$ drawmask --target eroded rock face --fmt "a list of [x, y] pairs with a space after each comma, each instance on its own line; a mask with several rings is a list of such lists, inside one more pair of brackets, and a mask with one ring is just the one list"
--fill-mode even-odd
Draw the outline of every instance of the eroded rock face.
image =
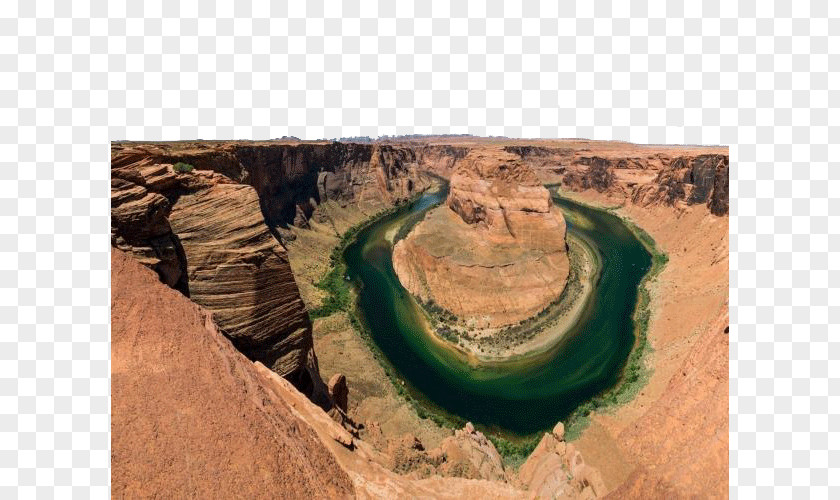
[[[255, 189], [214, 171], [202, 170], [178, 174], [173, 171], [171, 164], [158, 164], [158, 153], [141, 147], [117, 152], [112, 159], [112, 245], [124, 250], [157, 272], [162, 281], [188, 295], [197, 303], [213, 312], [220, 327], [238, 349], [251, 359], [260, 361], [291, 381], [301, 390], [326, 408], [331, 405], [325, 386], [318, 373], [317, 360], [312, 348], [311, 324], [297, 288], [285, 250], [271, 233], [263, 217]], [[226, 162], [224, 155], [206, 155], [206, 161], [218, 167]]]
[[112, 495], [117, 498], [157, 497], [161, 498], [306, 497], [343, 497], [353, 495], [354, 487], [350, 479], [312, 429], [295, 415], [288, 402], [269, 389], [251, 361], [238, 352], [218, 330], [209, 313], [157, 280], [155, 274], [116, 248], [111, 255], [112, 382], [111, 435]]
[[429, 185], [429, 180], [419, 172], [417, 154], [413, 148], [374, 144], [314, 143], [282, 144], [262, 143], [198, 143], [192, 147], [162, 149], [155, 153], [158, 161], [172, 163], [183, 161], [194, 165], [198, 168], [212, 170], [238, 182], [250, 185], [256, 189], [266, 223], [275, 228], [291, 225], [304, 227], [316, 204], [326, 201], [353, 202], [375, 199], [393, 203], [406, 199]]
[[260, 212], [257, 194], [251, 186], [229, 183], [219, 183], [193, 193], [183, 194], [177, 200], [169, 217], [174, 232], [179, 235], [186, 256], [191, 299], [213, 312], [220, 327], [232, 340], [237, 348], [252, 360], [258, 360], [276, 372], [293, 380], [303, 392], [325, 396], [325, 391], [317, 371], [317, 364], [312, 353], [311, 324], [297, 288], [285, 250], [269, 231]]
[[342, 427], [281, 377], [258, 362], [253, 363], [234, 348], [217, 327], [210, 313], [159, 281], [153, 272], [116, 248], [112, 252], [112, 389], [111, 448], [112, 496], [119, 498], [446, 498], [521, 498], [523, 493], [507, 483], [436, 477], [417, 479], [401, 476], [381, 466], [384, 457]]
[[724, 497], [727, 491], [728, 427], [728, 327], [729, 323], [728, 308], [726, 303], [696, 341], [682, 365], [671, 379], [663, 394], [638, 421], [624, 430], [620, 437], [623, 446], [634, 454], [642, 465], [634, 471], [623, 485], [613, 494], [614, 498], [669, 497]]
[[605, 158], [594, 156], [596, 157], [586, 157], [579, 159], [578, 164], [588, 166], [583, 172], [571, 173], [567, 173], [563, 179], [565, 183], [575, 186], [580, 189], [594, 189], [599, 192], [604, 192], [610, 189], [615, 184], [615, 177], [609, 161]]
[[507, 474], [501, 457], [495, 447], [484, 434], [474, 428], [472, 424], [468, 422], [464, 429], [455, 431], [454, 435], [443, 440], [440, 446], [440, 450], [444, 458], [443, 464], [438, 467], [439, 471], [446, 475], [459, 475], [470, 478], [503, 481], [507, 479]]
[[604, 496], [608, 491], [598, 470], [586, 464], [580, 452], [573, 445], [564, 441], [564, 426], [559, 422], [551, 433], [545, 433], [541, 441], [518, 471], [518, 480], [533, 498], [595, 498]]
[[659, 172], [653, 183], [637, 187], [633, 192], [632, 197], [633, 202], [645, 206], [651, 204], [659, 204], [674, 205], [680, 202], [690, 205], [703, 203], [707, 205], [710, 211], [717, 216], [728, 214], [729, 196], [728, 190], [729, 170], [729, 158], [725, 155], [701, 155], [697, 156], [681, 156], [676, 158], [665, 168]]
[[[348, 203], [374, 199], [395, 203], [428, 186], [429, 179], [418, 173], [416, 154], [413, 149], [381, 145], [322, 143], [295, 144], [222, 142], [200, 143], [116, 144], [112, 148], [112, 245], [124, 250], [157, 272], [162, 281], [190, 296], [196, 302], [212, 311], [225, 334], [252, 360], [258, 360], [286, 378], [324, 407], [331, 407], [326, 388], [317, 371], [317, 359], [312, 349], [311, 325], [281, 242], [284, 228], [291, 224], [305, 228], [318, 204], [329, 199]], [[171, 165], [181, 160], [196, 167], [191, 173], [175, 173]]]
[[336, 406], [344, 412], [347, 413], [348, 403], [348, 389], [346, 377], [341, 374], [335, 374], [329, 379], [328, 388], [329, 394]]
[[179, 238], [173, 232], [168, 220], [171, 204], [167, 198], [158, 192], [161, 188], [168, 189], [179, 184], [178, 177], [168, 165], [159, 165], [149, 164], [141, 157], [136, 165], [128, 161], [112, 169], [111, 188], [111, 241], [113, 246], [128, 252], [147, 266], [155, 270], [163, 282], [189, 295], [186, 267], [186, 261]]
[[475, 322], [476, 326], [496, 327], [515, 323], [530, 317], [545, 307], [564, 290], [569, 270], [565, 233], [565, 222], [559, 210], [552, 205], [548, 191], [540, 184], [534, 173], [511, 155], [497, 151], [492, 154], [472, 154], [466, 157], [451, 178], [449, 195], [446, 204], [431, 211], [394, 250], [394, 267], [404, 287], [424, 301], [431, 301], [460, 317]]

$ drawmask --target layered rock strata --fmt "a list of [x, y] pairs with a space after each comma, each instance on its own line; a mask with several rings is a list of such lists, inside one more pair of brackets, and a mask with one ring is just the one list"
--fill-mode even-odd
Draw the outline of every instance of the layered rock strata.
[[116, 248], [111, 255], [112, 374], [111, 445], [112, 495], [116, 498], [156, 497], [177, 498], [214, 498], [339, 497], [353, 495], [353, 483], [307, 424], [295, 417], [287, 402], [268, 388], [254, 366], [222, 335], [208, 313], [176, 291], [158, 282], [156, 275]]
[[[410, 147], [373, 144], [347, 144], [331, 142], [292, 143], [235, 141], [222, 142], [164, 143], [138, 145], [115, 145], [112, 154], [112, 164], [127, 158], [141, 158], [148, 162], [161, 164], [188, 163], [201, 170], [209, 170], [221, 174], [235, 182], [252, 186], [257, 192], [266, 221], [272, 228], [282, 228], [291, 225], [304, 227], [318, 204], [331, 200], [347, 203], [376, 199], [391, 204], [408, 198], [429, 185], [429, 180], [420, 170], [423, 152]], [[430, 150], [425, 153], [435, 162], [430, 171], [443, 161]]]
[[[214, 313], [222, 330], [244, 354], [293, 381], [297, 387], [326, 407], [330, 405], [326, 389], [319, 375], [312, 345], [311, 325], [281, 240], [294, 234], [283, 231], [290, 223], [304, 228], [318, 204], [331, 199], [344, 204], [369, 199], [388, 205], [405, 199], [428, 185], [429, 178], [418, 172], [416, 150], [382, 145], [349, 145], [334, 143], [282, 144], [278, 143], [195, 143], [117, 144], [112, 147], [112, 245], [124, 250], [157, 272], [163, 282], [187, 295]], [[175, 173], [171, 164], [184, 161], [196, 169], [190, 172]]]
[[467, 157], [450, 180], [450, 192], [445, 205], [432, 210], [394, 249], [393, 259], [396, 272], [405, 288], [425, 302], [430, 301], [477, 326], [493, 328], [524, 321], [543, 309], [563, 291], [570, 270], [565, 239], [566, 225], [561, 213], [551, 202], [549, 193], [539, 182], [534, 173], [511, 155], [497, 151], [493, 154], [472, 154]]
[[632, 197], [633, 202], [644, 206], [654, 203], [672, 205], [683, 203], [690, 205], [705, 203], [711, 213], [719, 216], [728, 214], [729, 206], [729, 159], [727, 155], [716, 155], [682, 156], [675, 159], [665, 168], [660, 171], [652, 184], [637, 187], [633, 192]]
[[317, 360], [312, 348], [311, 322], [298, 292], [285, 250], [271, 233], [263, 218], [255, 189], [214, 172], [198, 170], [188, 173], [175, 173], [171, 165], [154, 163], [154, 156], [140, 153], [118, 157], [112, 163], [112, 245], [125, 251], [156, 271], [163, 282], [190, 296], [194, 301], [213, 312], [221, 329], [247, 357], [260, 361], [294, 382], [301, 390], [326, 407], [330, 405], [325, 386], [318, 373]]
[[[128, 284], [142, 292], [131, 297], [132, 307], [112, 305], [114, 324], [113, 479], [116, 495], [134, 495], [142, 486], [166, 496], [179, 495], [180, 487], [208, 474], [218, 478], [207, 486], [215, 492], [252, 493], [245, 476], [263, 491], [252, 496], [270, 495], [279, 477], [289, 495], [300, 496], [322, 491], [332, 496], [348, 496], [341, 473], [351, 476], [358, 496], [396, 495], [519, 496], [523, 494], [497, 482], [439, 478], [408, 482], [375, 464], [389, 462], [374, 453], [359, 459], [365, 446], [337, 422], [319, 420], [324, 413], [273, 372], [256, 365], [259, 388], [254, 389], [253, 373], [240, 377], [248, 362], [218, 335], [223, 330], [207, 319], [198, 322], [221, 341], [173, 345], [192, 327], [180, 321], [191, 317], [179, 307], [171, 311], [165, 307], [185, 298], [157, 283], [157, 288], [138, 287], [139, 278], [131, 277]], [[192, 267], [188, 253], [231, 263], [233, 282], [249, 283], [240, 295], [254, 301], [275, 291], [258, 276], [257, 268], [284, 278], [278, 290], [293, 285], [278, 253], [289, 224], [304, 228], [326, 200], [345, 207], [361, 200], [400, 201], [425, 187], [424, 169], [451, 178], [468, 153], [496, 155], [498, 144], [474, 138], [445, 143], [388, 144], [209, 142], [152, 144], [120, 143], [112, 146], [112, 244], [156, 271], [162, 282], [190, 295], [190, 285], [208, 285], [209, 281], [190, 282]], [[702, 334], [685, 365], [639, 422], [621, 432], [620, 439], [638, 467], [616, 496], [725, 494], [726, 428], [725, 389], [726, 385], [725, 322], [721, 334]], [[669, 206], [691, 216], [701, 209], [724, 217], [728, 212], [728, 151], [724, 148], [653, 146], [577, 141], [519, 141], [508, 149], [545, 182], [561, 182], [565, 190], [586, 191], [604, 204], [628, 202], [627, 210], [669, 216]], [[295, 376], [308, 373], [315, 354], [295, 334], [306, 313], [293, 305], [298, 299], [291, 293], [273, 308], [290, 307], [291, 318], [251, 304], [243, 308], [243, 317], [233, 320], [245, 331], [261, 316], [279, 318], [287, 325], [264, 340], [266, 353], [279, 343], [278, 367], [300, 364], [288, 377], [302, 388], [308, 384]], [[543, 442], [519, 474], [531, 496], [556, 495], [565, 488], [552, 483], [568, 473], [582, 489], [577, 495], [595, 494], [594, 479], [572, 475], [576, 454], [561, 453], [556, 436]], [[241, 255], [213, 247], [214, 231], [201, 231], [197, 215], [204, 205], [242, 212], [242, 224], [213, 213], [209, 225], [217, 225], [239, 246]], [[467, 195], [454, 219], [472, 228], [487, 225], [487, 214]], [[222, 450], [223, 463], [243, 472], [242, 482], [214, 469], [207, 456]], [[260, 210], [266, 230], [280, 245], [271, 246], [244, 215]], [[260, 401], [256, 411], [272, 412], [290, 427], [272, 427], [271, 417], [256, 417], [240, 395]], [[338, 469], [311, 445], [311, 427], [340, 463]], [[447, 458], [436, 450], [432, 462], [458, 471], [465, 462]], [[661, 429], [681, 429], [695, 440], [661, 438]], [[285, 456], [304, 475], [296, 476], [270, 457]], [[172, 164], [179, 160], [197, 166], [190, 174], [173, 173]], [[232, 403], [244, 407], [241, 422], [224, 412]], [[288, 404], [290, 414], [272, 407], [278, 397]], [[221, 193], [233, 194], [235, 206], [216, 199]], [[263, 484], [258, 480], [267, 469], [275, 484]], [[183, 464], [183, 452], [204, 458]], [[253, 443], [253, 455], [236, 444], [240, 442]], [[302, 466], [296, 465], [302, 448], [309, 455]], [[468, 477], [480, 477], [479, 471], [465, 465]], [[694, 311], [695, 324], [703, 323], [703, 311]], [[179, 232], [183, 224], [194, 229], [189, 236]], [[191, 415], [189, 428], [176, 416]], [[234, 188], [252, 188], [250, 195], [234, 192]], [[160, 297], [148, 308], [136, 304]], [[337, 396], [344, 392], [338, 383], [332, 392]], [[114, 293], [115, 300], [126, 300], [127, 295]], [[407, 446], [420, 454], [413, 439]], [[205, 352], [223, 353], [207, 359]], [[210, 422], [201, 429], [194, 422]]]
[[269, 231], [260, 212], [257, 194], [251, 186], [229, 183], [218, 183], [196, 192], [180, 195], [168, 217], [174, 233], [178, 234], [186, 255], [190, 297], [197, 303], [212, 311], [220, 327], [231, 339], [236, 347], [252, 360], [258, 360], [279, 374], [290, 378], [304, 392], [325, 396], [326, 392], [317, 370], [317, 364], [312, 347], [311, 324], [297, 288], [285, 250]]
[[576, 141], [565, 147], [553, 147], [533, 145], [506, 146], [504, 150], [517, 155], [547, 182], [560, 182], [564, 188], [574, 191], [592, 190], [643, 206], [654, 204], [672, 206], [706, 204], [710, 212], [718, 216], [728, 214], [728, 195], [729, 161], [727, 148], [676, 146], [643, 146], [615, 142]]

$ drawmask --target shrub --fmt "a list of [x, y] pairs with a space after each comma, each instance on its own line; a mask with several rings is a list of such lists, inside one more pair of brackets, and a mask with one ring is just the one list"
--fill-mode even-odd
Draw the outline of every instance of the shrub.
[[194, 166], [190, 164], [182, 162], [178, 162], [173, 165], [173, 170], [177, 173], [188, 173], [194, 171]]

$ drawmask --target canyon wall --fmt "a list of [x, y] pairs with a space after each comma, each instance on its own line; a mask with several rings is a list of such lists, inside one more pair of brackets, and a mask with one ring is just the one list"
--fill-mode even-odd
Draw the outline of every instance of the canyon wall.
[[[429, 185], [431, 178], [419, 172], [415, 149], [376, 145], [221, 143], [158, 143], [154, 144], [115, 144], [112, 148], [112, 245], [124, 250], [158, 273], [162, 281], [213, 312], [221, 329], [241, 352], [291, 380], [296, 386], [325, 407], [331, 404], [317, 368], [317, 359], [312, 348], [311, 322], [299, 294], [282, 239], [295, 237], [287, 228], [291, 225], [306, 227], [315, 207], [328, 199], [347, 204], [373, 198], [389, 205], [406, 199]], [[174, 172], [173, 163], [185, 162], [196, 168], [189, 172]], [[440, 155], [431, 150], [423, 152], [440, 164]]]
[[728, 214], [729, 158], [727, 148], [713, 147], [647, 146], [618, 143], [586, 141], [569, 141], [569, 146], [553, 147], [529, 145], [507, 146], [504, 150], [518, 155], [547, 182], [561, 183], [564, 188], [573, 191], [592, 190], [610, 195], [620, 201], [647, 206], [653, 204], [679, 207], [705, 203], [712, 214], [719, 216]]
[[653, 203], [672, 205], [682, 202], [688, 205], [706, 204], [711, 213], [718, 216], [728, 214], [729, 206], [728, 186], [729, 182], [729, 157], [724, 155], [700, 155], [691, 157], [682, 156], [675, 159], [666, 167], [659, 171], [653, 183], [636, 187], [632, 193], [632, 201], [643, 206]]

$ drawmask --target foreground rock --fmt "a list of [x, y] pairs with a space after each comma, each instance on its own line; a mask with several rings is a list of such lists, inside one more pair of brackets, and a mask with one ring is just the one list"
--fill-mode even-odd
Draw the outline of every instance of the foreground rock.
[[265, 387], [250, 361], [238, 352], [217, 329], [209, 314], [174, 290], [158, 282], [156, 276], [119, 250], [112, 250], [112, 422], [112, 493], [115, 498], [157, 497], [162, 498], [184, 498], [345, 496], [353, 494], [353, 484], [312, 430], [293, 415], [288, 405]]
[[507, 475], [501, 457], [495, 447], [484, 434], [474, 429], [472, 423], [467, 423], [464, 429], [455, 431], [454, 435], [446, 439], [441, 443], [440, 452], [445, 458], [445, 463], [437, 469], [448, 475], [456, 475], [501, 481], [507, 480]]
[[519, 470], [519, 479], [534, 498], [554, 498], [561, 497], [596, 498], [604, 496], [608, 491], [598, 471], [585, 463], [581, 454], [572, 444], [565, 442], [564, 427], [562, 423], [558, 423], [551, 433], [545, 433], [539, 444]]
[[543, 309], [563, 291], [570, 270], [565, 239], [566, 225], [561, 213], [551, 202], [549, 193], [532, 172], [512, 155], [497, 151], [493, 153], [472, 153], [466, 157], [451, 178], [449, 195], [446, 204], [431, 211], [394, 250], [394, 268], [403, 285], [423, 301], [430, 301], [464, 319], [472, 326], [493, 328], [513, 324], [531, 317]]
[[215, 319], [241, 352], [253, 360], [258, 360], [278, 373], [289, 378], [306, 393], [325, 394], [312, 349], [311, 324], [297, 288], [285, 250], [268, 230], [259, 208], [259, 200], [253, 187], [239, 184], [218, 183], [196, 192], [180, 196], [169, 217], [174, 232], [179, 235], [186, 256], [191, 299], [214, 312]]
[[620, 437], [623, 446], [632, 451], [640, 464], [623, 485], [613, 494], [613, 498], [688, 497], [726, 497], [728, 472], [724, 466], [728, 460], [729, 444], [727, 427], [729, 374], [728, 370], [729, 326], [728, 307], [724, 305], [716, 318], [702, 333], [679, 370], [671, 379], [664, 393], [641, 418], [623, 432]]

